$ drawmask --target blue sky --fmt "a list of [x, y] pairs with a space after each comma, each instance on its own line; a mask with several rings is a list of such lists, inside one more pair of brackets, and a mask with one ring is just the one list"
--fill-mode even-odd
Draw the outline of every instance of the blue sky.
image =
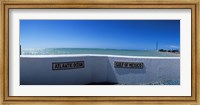
[[147, 50], [156, 50], [156, 43], [158, 40], [158, 49], [180, 49], [180, 20], [20, 20], [20, 43], [23, 48], [99, 48], [120, 49], [124, 49]]

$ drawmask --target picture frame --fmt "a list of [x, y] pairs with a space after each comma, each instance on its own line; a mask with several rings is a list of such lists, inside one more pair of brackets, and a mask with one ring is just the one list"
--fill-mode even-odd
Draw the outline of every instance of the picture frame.
[[[25, 1], [11, 0], [12, 1], [3, 0], [1, 2], [1, 35], [0, 39], [1, 43], [0, 49], [2, 49], [0, 54], [1, 58], [0, 75], [0, 94], [1, 92], [0, 102], [2, 105], [27, 104], [38, 104], [36, 105], [45, 104], [75, 104], [79, 105], [86, 104], [90, 105], [97, 104], [106, 104], [110, 105], [115, 104], [157, 104], [189, 104], [191, 105], [196, 104], [196, 105], [200, 104], [199, 99], [200, 99], [199, 88], [200, 79], [199, 74], [199, 67], [198, 63], [199, 59], [199, 17], [199, 6], [200, 0], [185, 0], [167, 1], [169, 0], [157, 1], [147, 0], [143, 1], [131, 0], [132, 1], [110, 0], [106, 1], [102, 0], [90, 1], [91, 0], [79, 1], [61, 1], [63, 0], [55, 1], [48, 1], [44, 0], [40, 1], [34, 0]], [[132, 96], [74, 96], [16, 96], [9, 96], [9, 9], [73, 9], [71, 8], [86, 9], [128, 9], [186, 9], [191, 9], [192, 17], [191, 15], [192, 20], [191, 29], [192, 47], [191, 52], [192, 50], [192, 66], [191, 70], [192, 74], [191, 83], [191, 96]]]

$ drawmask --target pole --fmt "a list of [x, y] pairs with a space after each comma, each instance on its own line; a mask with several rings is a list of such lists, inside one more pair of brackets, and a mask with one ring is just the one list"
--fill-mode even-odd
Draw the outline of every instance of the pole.
[[158, 40], [156, 43], [156, 50], [158, 50]]
[[21, 54], [21, 44], [20, 46], [20, 56]]

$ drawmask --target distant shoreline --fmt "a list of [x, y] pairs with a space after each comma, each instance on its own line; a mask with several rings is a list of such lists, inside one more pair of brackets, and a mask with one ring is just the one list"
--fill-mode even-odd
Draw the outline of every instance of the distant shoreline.
[[180, 52], [161, 52], [159, 53], [164, 53], [175, 54], [180, 55]]

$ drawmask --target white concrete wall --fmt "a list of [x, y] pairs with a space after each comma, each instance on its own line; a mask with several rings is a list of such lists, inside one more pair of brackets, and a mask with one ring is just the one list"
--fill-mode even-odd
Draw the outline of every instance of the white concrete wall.
[[[110, 64], [109, 70], [109, 74], [107, 75], [111, 75], [113, 76], [108, 76], [108, 81], [114, 81], [121, 84], [142, 84], [155, 82], [171, 80], [179, 80], [180, 78], [180, 59], [168, 58], [169, 59], [157, 58], [132, 58], [114, 57], [109, 57], [108, 60]], [[137, 69], [119, 68], [114, 68], [113, 62], [115, 61], [128, 62], [143, 62], [144, 64], [144, 68], [142, 69]]]
[[[93, 82], [111, 82], [123, 84], [139, 84], [162, 81], [171, 80], [180, 80], [180, 58], [169, 58], [147, 57], [122, 57], [118, 56], [86, 55], [77, 55], [75, 56], [20, 56], [20, 84], [46, 85], [47, 84], [58, 85], [62, 85], [69, 84], [67, 85], [85, 84]], [[72, 61], [85, 61], [85, 68], [78, 69], [64, 70], [52, 71], [52, 62], [70, 62]], [[138, 69], [114, 68], [114, 61], [127, 62], [144, 62], [144, 69]]]
[[85, 61], [85, 65], [86, 64], [90, 64], [89, 63], [88, 57], [47, 57], [21, 57], [20, 60], [20, 84], [45, 84], [72, 84], [70, 85], [79, 84], [85, 84], [91, 82], [91, 68], [87, 65], [85, 67], [85, 68], [76, 69], [68, 70], [52, 70], [52, 62], [63, 62], [78, 61], [82, 60]]

